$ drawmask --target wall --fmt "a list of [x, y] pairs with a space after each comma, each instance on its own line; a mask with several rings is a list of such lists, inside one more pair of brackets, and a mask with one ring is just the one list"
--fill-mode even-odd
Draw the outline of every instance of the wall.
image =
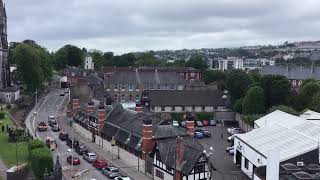
[[236, 113], [235, 116], [236, 121], [238, 122], [239, 126], [244, 132], [248, 132], [252, 130], [253, 129], [255, 128], [249, 124], [248, 124], [244, 121], [242, 120], [241, 115], [242, 114]]
[[158, 178], [156, 175], [156, 170], [158, 170], [164, 173], [164, 179], [163, 180], [171, 180], [173, 179], [173, 176], [168, 173], [167, 173], [164, 171], [154, 166], [154, 179], [157, 180], [161, 180], [163, 179]]

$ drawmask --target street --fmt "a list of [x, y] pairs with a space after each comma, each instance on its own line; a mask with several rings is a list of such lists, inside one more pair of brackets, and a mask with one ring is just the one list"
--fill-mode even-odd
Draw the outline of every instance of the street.
[[[72, 179], [72, 175], [76, 174], [78, 172], [86, 169], [90, 170], [87, 177], [90, 178], [99, 180], [105, 179], [109, 179], [99, 171], [94, 168], [91, 164], [87, 162], [81, 157], [80, 158], [81, 164], [73, 167], [67, 163], [66, 159], [69, 154], [68, 149], [70, 149], [66, 144], [66, 143], [59, 140], [59, 132], [53, 132], [49, 126], [48, 130], [43, 132], [36, 131], [37, 135], [41, 140], [45, 141], [47, 137], [52, 137], [56, 140], [57, 144], [57, 148], [54, 152], [54, 161], [59, 154], [61, 164], [63, 168], [64, 176], [67, 176], [67, 179]], [[60, 96], [60, 93], [64, 93], [64, 90], [56, 89], [52, 89], [49, 94], [45, 97], [44, 101], [39, 108], [36, 116], [31, 123], [32, 127], [36, 128], [37, 123], [41, 121], [48, 122], [48, 116], [53, 115], [57, 119], [64, 115], [59, 110], [63, 104], [64, 99], [69, 97], [65, 93], [65, 96]], [[72, 138], [72, 135], [69, 136]], [[77, 154], [74, 152], [76, 156]]]

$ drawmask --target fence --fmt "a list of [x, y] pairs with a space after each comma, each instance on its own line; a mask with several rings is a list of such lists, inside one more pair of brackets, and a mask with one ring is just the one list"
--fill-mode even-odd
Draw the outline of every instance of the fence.
[[254, 127], [248, 124], [241, 118], [241, 114], [237, 113], [236, 112], [235, 117], [236, 121], [238, 122], [239, 126], [244, 132], [248, 132], [252, 130], [253, 128]]

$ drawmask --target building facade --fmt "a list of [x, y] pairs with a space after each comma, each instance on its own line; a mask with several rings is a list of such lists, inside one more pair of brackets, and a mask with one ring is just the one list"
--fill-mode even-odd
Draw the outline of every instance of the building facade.
[[94, 62], [92, 57], [90, 56], [86, 56], [84, 62], [84, 69], [87, 69], [94, 70]]
[[233, 57], [229, 57], [225, 59], [223, 58], [219, 58], [215, 60], [210, 60], [208, 64], [211, 69], [222, 70], [222, 71], [236, 69], [249, 70], [253, 70], [262, 68], [264, 66], [273, 66], [275, 65], [275, 61], [263, 58], [243, 58]]

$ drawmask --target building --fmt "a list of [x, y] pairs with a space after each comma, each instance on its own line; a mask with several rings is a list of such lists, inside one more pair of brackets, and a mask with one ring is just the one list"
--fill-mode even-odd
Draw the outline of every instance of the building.
[[203, 112], [213, 112], [218, 111], [225, 110], [226, 98], [224, 98], [224, 92], [217, 90], [145, 90], [143, 93], [143, 97], [148, 99], [150, 105], [151, 111], [158, 113], [175, 113], [194, 112], [198, 113]]
[[88, 69], [93, 70], [94, 68], [94, 62], [92, 57], [90, 56], [86, 56], [84, 62], [84, 69]]
[[95, 72], [90, 69], [82, 69], [78, 67], [73, 67], [69, 66], [65, 68], [63, 72], [63, 75], [67, 77], [67, 83], [68, 87], [76, 86], [79, 85], [83, 85], [87, 84], [87, 76]]
[[[242, 171], [251, 179], [258, 180], [266, 179], [267, 180], [275, 180], [284, 179], [282, 180], [300, 179], [294, 176], [299, 176], [299, 172], [304, 172], [301, 174], [315, 174], [315, 171], [308, 169], [308, 165], [311, 166], [319, 165], [320, 126], [318, 121], [315, 120], [320, 116], [311, 119], [311, 116], [319, 115], [314, 112], [308, 112], [303, 114], [299, 117], [279, 111], [275, 111], [255, 121], [255, 129], [247, 133], [236, 135], [234, 139], [234, 148], [235, 152], [234, 157], [234, 163], [240, 166]], [[287, 166], [295, 167], [297, 169], [289, 169], [289, 171]], [[317, 173], [320, 172], [318, 168]], [[300, 171], [295, 170], [300, 169]]]
[[116, 103], [110, 106], [105, 106], [103, 102], [98, 102], [80, 103], [79, 99], [73, 99], [72, 104], [73, 118], [76, 123], [75, 130], [92, 140], [104, 149], [109, 151], [116, 157], [121, 159], [131, 166], [144, 173], [153, 179], [164, 180], [204, 180], [211, 175], [211, 170], [215, 170], [207, 157], [203, 152], [203, 148], [200, 144], [197, 139], [193, 138], [194, 126], [193, 116], [188, 116], [187, 129], [174, 127], [156, 115], [148, 113], [129, 110], [122, 107], [122, 105]]
[[2, 102], [9, 103], [13, 103], [20, 98], [20, 93], [19, 88], [16, 87], [11, 84], [10, 72], [10, 68], [9, 64], [8, 59], [9, 48], [7, 38], [7, 20], [6, 9], [4, 4], [2, 0], [0, 0], [0, 41], [1, 39], [0, 46], [0, 101]]
[[225, 59], [221, 58], [219, 58], [215, 60], [210, 60], [209, 63], [209, 67], [211, 67], [213, 69], [222, 70], [222, 71], [234, 69], [251, 70], [259, 69], [263, 67], [264, 66], [271, 66], [275, 65], [275, 61], [264, 58], [260, 58], [256, 59], [252, 58], [243, 58], [233, 57], [229, 57]]
[[288, 78], [291, 84], [292, 88], [297, 89], [300, 87], [304, 80], [308, 79], [313, 78], [317, 80], [320, 80], [320, 67], [307, 67], [299, 66], [301, 67], [277, 66], [264, 66], [259, 71], [261, 75], [279, 75], [284, 76]]
[[104, 88], [111, 96], [117, 102], [137, 101], [137, 103], [140, 99], [142, 91], [147, 90], [182, 90], [186, 88], [187, 82], [184, 77], [180, 75], [175, 72], [170, 72], [164, 71], [166, 72], [158, 71], [157, 69], [145, 70], [140, 71], [138, 68], [133, 71], [117, 71], [104, 78]]

